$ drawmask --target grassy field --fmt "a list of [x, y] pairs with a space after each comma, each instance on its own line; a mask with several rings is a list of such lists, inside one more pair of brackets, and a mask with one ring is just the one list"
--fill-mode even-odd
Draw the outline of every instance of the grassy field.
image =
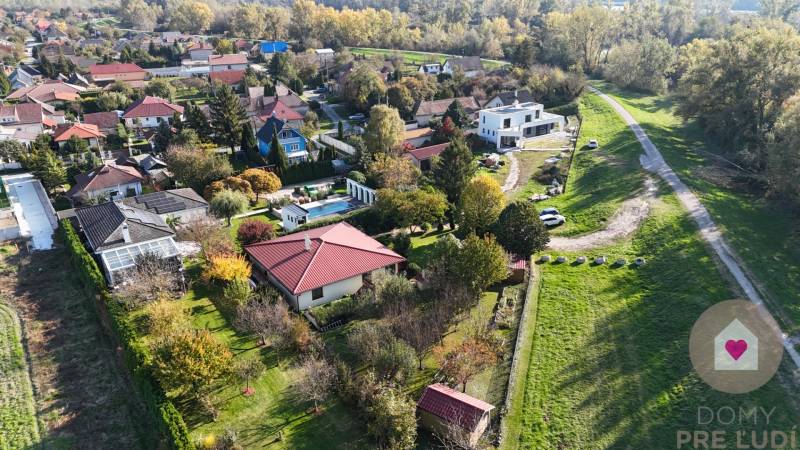
[[[519, 440], [507, 443], [508, 448], [674, 448], [677, 430], [720, 429], [731, 433], [739, 425], [697, 425], [697, 407], [776, 407], [769, 429], [790, 430], [800, 416], [781, 383], [790, 384], [789, 363], [785, 362], [778, 377], [752, 393], [735, 396], [722, 394], [705, 385], [692, 370], [688, 352], [688, 335], [695, 320], [706, 308], [719, 301], [735, 297], [730, 282], [719, 274], [714, 260], [698, 236], [696, 227], [671, 193], [662, 185], [650, 216], [632, 239], [586, 253], [588, 257], [604, 254], [611, 259], [644, 256], [648, 262], [642, 268], [562, 264], [547, 264], [540, 266], [542, 272], [535, 331], [521, 411], [511, 408], [509, 422], [514, 427], [521, 422]], [[601, 222], [590, 216], [575, 216], [576, 209], [599, 203], [610, 207], [640, 186], [643, 173], [635, 164], [640, 150], [631, 131], [590, 94], [582, 100], [585, 123], [580, 144], [590, 137], [600, 139], [603, 151], [580, 151], [570, 177], [568, 194], [556, 204], [570, 217], [585, 217], [579, 225], [588, 229]], [[622, 168], [626, 170], [624, 186], [618, 182]], [[751, 429], [764, 430], [763, 421]]]
[[[250, 358], [260, 358], [268, 368], [261, 377], [251, 382], [251, 386], [255, 388], [255, 394], [249, 397], [242, 396], [243, 384], [236, 382], [225, 382], [222, 387], [212, 394], [213, 402], [220, 412], [218, 420], [214, 421], [200, 413], [195, 404], [179, 403], [190, 430], [193, 439], [200, 440], [210, 435], [220, 437], [228, 428], [236, 431], [241, 445], [249, 449], [263, 448], [276, 449], [363, 448], [367, 445], [365, 434], [357, 419], [335, 398], [324, 405], [322, 414], [316, 415], [308, 412], [308, 403], [293, 396], [290, 386], [294, 378], [293, 358], [284, 355], [280, 361], [270, 349], [258, 346], [256, 340], [249, 336], [237, 333], [211, 300], [221, 292], [197, 282], [180, 301], [190, 313], [194, 328], [210, 330], [216, 338], [229, 347], [234, 356], [234, 361]], [[189, 270], [194, 275], [197, 270]]]
[[[584, 115], [584, 121], [564, 194], [538, 204], [540, 208], [553, 206], [558, 208], [567, 220], [565, 225], [554, 230], [553, 234], [568, 235], [575, 235], [603, 228], [607, 220], [612, 216], [623, 201], [634, 196], [643, 188], [644, 175], [637, 160], [642, 150], [637, 141], [624, 132], [628, 129], [623, 122], [617, 119], [616, 114], [601, 98], [591, 94], [587, 94], [582, 97], [580, 104]], [[601, 149], [591, 150], [585, 146], [589, 139], [598, 139], [601, 144]], [[527, 195], [527, 191], [523, 190], [523, 195]]]
[[[105, 336], [90, 297], [74, 277], [69, 264], [63, 264], [68, 257], [63, 248], [31, 254], [19, 254], [14, 245], [0, 246], [0, 296], [17, 311], [23, 322], [39, 421], [42, 448], [53, 449], [90, 448], [114, 448], [123, 449], [152, 448], [156, 446], [154, 427], [145, 420], [146, 416], [136, 394], [126, 380], [123, 368], [117, 364], [115, 350]], [[4, 385], [5, 377], [0, 377], [0, 392]]]
[[7, 449], [16, 449], [29, 448], [37, 445], [39, 441], [39, 431], [35, 411], [31, 380], [29, 376], [28, 367], [21, 341], [21, 331], [18, 319], [14, 311], [0, 303], [0, 381], [0, 444], [0, 448]]
[[702, 131], [694, 121], [685, 123], [673, 113], [674, 104], [669, 97], [637, 94], [614, 89], [610, 84], [598, 83], [599, 87], [619, 101], [638, 121], [673, 169], [701, 200], [724, 233], [726, 239], [746, 264], [762, 292], [771, 304], [774, 312], [779, 312], [786, 330], [800, 331], [800, 295], [797, 290], [800, 283], [800, 221], [797, 212], [778, 203], [765, 199], [759, 194], [750, 192], [737, 181], [738, 172], [729, 165], [722, 163], [716, 156], [721, 149], [704, 138]]
[[515, 154], [519, 162], [519, 180], [517, 186], [512, 190], [507, 192], [508, 199], [527, 199], [536, 193], [545, 193], [546, 186], [532, 178], [543, 166], [545, 160], [553, 156], [559, 155], [560, 151], [546, 152], [541, 152], [523, 151]]
[[[419, 65], [426, 63], [444, 63], [446, 59], [457, 56], [440, 53], [431, 53], [401, 50], [349, 47], [350, 52], [356, 55], [361, 55], [366, 57], [375, 56], [389, 57], [395, 54], [399, 54], [403, 56], [406, 67], [403, 71], [416, 71]], [[492, 70], [503, 66], [507, 64], [499, 61], [482, 59], [483, 65], [485, 69]]]

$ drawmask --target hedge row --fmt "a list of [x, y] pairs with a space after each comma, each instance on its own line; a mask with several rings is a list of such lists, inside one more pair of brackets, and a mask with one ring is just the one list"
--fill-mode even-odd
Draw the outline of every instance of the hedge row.
[[283, 185], [295, 184], [327, 177], [335, 175], [335, 169], [330, 161], [313, 161], [290, 165], [285, 172], [280, 178]]
[[73, 264], [85, 287], [97, 295], [98, 301], [96, 303], [101, 319], [107, 319], [116, 336], [112, 336], [123, 346], [126, 364], [151, 416], [151, 421], [158, 424], [161, 435], [165, 437], [170, 448], [177, 450], [191, 450], [195, 448], [189, 437], [188, 430], [181, 414], [167, 397], [146, 362], [149, 358], [149, 350], [140, 343], [137, 334], [122, 305], [113, 299], [109, 294], [104, 276], [94, 259], [81, 242], [80, 238], [68, 219], [62, 219], [60, 230]]
[[341, 222], [346, 222], [361, 230], [367, 234], [373, 235], [390, 231], [396, 228], [396, 224], [392, 222], [385, 220], [374, 207], [361, 208], [346, 214], [334, 215], [308, 223], [297, 228], [295, 232], [303, 231], [321, 227]]

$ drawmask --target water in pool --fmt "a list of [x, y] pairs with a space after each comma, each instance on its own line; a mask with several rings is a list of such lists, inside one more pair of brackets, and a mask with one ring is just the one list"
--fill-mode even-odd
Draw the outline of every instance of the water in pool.
[[306, 208], [309, 214], [308, 217], [310, 219], [342, 212], [353, 208], [358, 205], [356, 201], [348, 199], [342, 199], [314, 207]]

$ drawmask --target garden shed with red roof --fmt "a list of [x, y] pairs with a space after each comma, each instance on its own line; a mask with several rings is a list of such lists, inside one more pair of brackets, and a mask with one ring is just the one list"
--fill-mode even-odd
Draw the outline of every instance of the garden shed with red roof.
[[489, 425], [490, 413], [495, 407], [488, 403], [439, 383], [435, 383], [426, 387], [417, 404], [417, 410], [421, 425], [438, 435], [452, 439], [454, 431], [463, 430], [465, 441], [469, 441], [470, 449], [474, 447]]
[[397, 265], [406, 259], [347, 223], [341, 222], [336, 224], [287, 235], [272, 240], [245, 246], [245, 251], [254, 267], [254, 274], [260, 283], [268, 282], [276, 286], [288, 299], [294, 309], [299, 311], [327, 303], [358, 291], [373, 272], [386, 269], [396, 271]]

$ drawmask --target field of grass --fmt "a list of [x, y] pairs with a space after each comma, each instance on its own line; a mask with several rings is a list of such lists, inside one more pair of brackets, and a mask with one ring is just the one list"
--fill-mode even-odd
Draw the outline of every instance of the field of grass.
[[536, 193], [545, 193], [546, 186], [532, 178], [543, 166], [545, 160], [553, 156], [559, 155], [560, 151], [546, 152], [521, 151], [514, 154], [519, 161], [519, 180], [516, 188], [506, 193], [510, 199], [527, 199]]
[[800, 331], [800, 303], [797, 288], [800, 284], [800, 221], [797, 212], [776, 202], [764, 199], [760, 194], [750, 192], [735, 181], [737, 172], [714, 156], [721, 151], [716, 145], [704, 138], [703, 132], [695, 122], [684, 122], [673, 113], [674, 104], [669, 97], [637, 94], [613, 88], [610, 84], [598, 82], [597, 86], [620, 102], [636, 119], [673, 169], [701, 200], [722, 230], [727, 241], [743, 260], [754, 277], [758, 286], [782, 321], [784, 328], [795, 332]]
[[18, 319], [14, 311], [0, 303], [0, 381], [0, 438], [0, 448], [7, 449], [18, 449], [34, 447], [38, 444], [40, 438], [34, 405], [32, 386], [29, 374], [28, 367], [21, 341], [21, 331]]
[[[212, 398], [220, 413], [217, 421], [200, 414], [196, 405], [185, 403], [177, 404], [183, 413], [193, 439], [200, 440], [210, 435], [220, 437], [228, 429], [236, 430], [239, 443], [245, 448], [297, 449], [342, 448], [364, 448], [367, 444], [365, 433], [358, 421], [335, 397], [324, 405], [322, 412], [318, 416], [308, 411], [309, 404], [293, 395], [290, 386], [295, 377], [293, 367], [294, 357], [284, 355], [279, 359], [271, 349], [258, 346], [255, 338], [238, 333], [232, 328], [227, 319], [216, 307], [211, 298], [221, 295], [218, 289], [211, 289], [197, 281], [180, 301], [191, 314], [192, 325], [198, 329], [208, 329], [218, 339], [230, 348], [235, 362], [250, 358], [260, 358], [267, 368], [263, 375], [251, 382], [251, 387], [255, 388], [255, 394], [249, 397], [242, 396], [243, 384], [234, 381], [224, 382], [223, 387], [212, 393]], [[191, 275], [196, 275], [196, 269], [189, 269]]]
[[10, 203], [1, 178], [0, 180], [0, 209], [2, 209], [10, 207]]
[[[786, 393], [795, 390], [789, 371], [789, 361], [785, 361], [778, 376], [755, 392], [734, 396], [718, 393], [701, 381], [691, 367], [688, 350], [688, 335], [695, 320], [710, 305], [736, 296], [729, 281], [718, 272], [716, 263], [698, 236], [695, 225], [673, 195], [661, 184], [660, 194], [643, 226], [630, 240], [587, 252], [587, 256], [607, 255], [611, 260], [644, 256], [648, 263], [641, 268], [563, 264], [543, 264], [535, 331], [526, 378], [522, 411], [511, 410], [510, 424], [522, 423], [519, 441], [507, 443], [508, 448], [674, 448], [677, 430], [726, 430], [731, 441], [739, 424], [698, 425], [697, 407], [775, 407], [775, 415], [769, 422], [768, 429], [789, 430], [800, 420], [800, 414]], [[566, 201], [557, 204], [568, 217], [594, 203], [613, 205], [640, 186], [643, 171], [633, 165], [640, 150], [632, 132], [591, 94], [582, 100], [585, 123], [580, 144], [590, 137], [600, 139], [602, 152], [580, 151], [572, 172]], [[625, 185], [619, 185], [620, 169], [626, 167]], [[763, 421], [747, 429], [765, 430]], [[584, 223], [585, 228], [597, 222], [589, 217]]]
[[[566, 218], [566, 224], [554, 230], [553, 234], [566, 235], [576, 235], [604, 228], [606, 222], [615, 212], [623, 201], [636, 195], [643, 187], [644, 174], [637, 159], [642, 151], [638, 142], [625, 132], [628, 128], [616, 117], [616, 113], [602, 99], [592, 94], [586, 94], [581, 99], [580, 103], [584, 116], [584, 121], [573, 159], [571, 171], [568, 177], [564, 194], [538, 204], [539, 208], [557, 207]], [[601, 149], [591, 150], [585, 147], [589, 139], [598, 139], [601, 144]]]
[[[418, 66], [424, 63], [444, 63], [446, 59], [457, 56], [440, 53], [430, 53], [404, 50], [382, 49], [369, 48], [349, 47], [350, 52], [355, 55], [370, 56], [376, 56], [389, 57], [395, 54], [399, 54], [403, 56], [406, 67], [403, 71], [417, 70]], [[501, 67], [506, 64], [493, 60], [482, 59], [484, 68], [490, 70]]]

